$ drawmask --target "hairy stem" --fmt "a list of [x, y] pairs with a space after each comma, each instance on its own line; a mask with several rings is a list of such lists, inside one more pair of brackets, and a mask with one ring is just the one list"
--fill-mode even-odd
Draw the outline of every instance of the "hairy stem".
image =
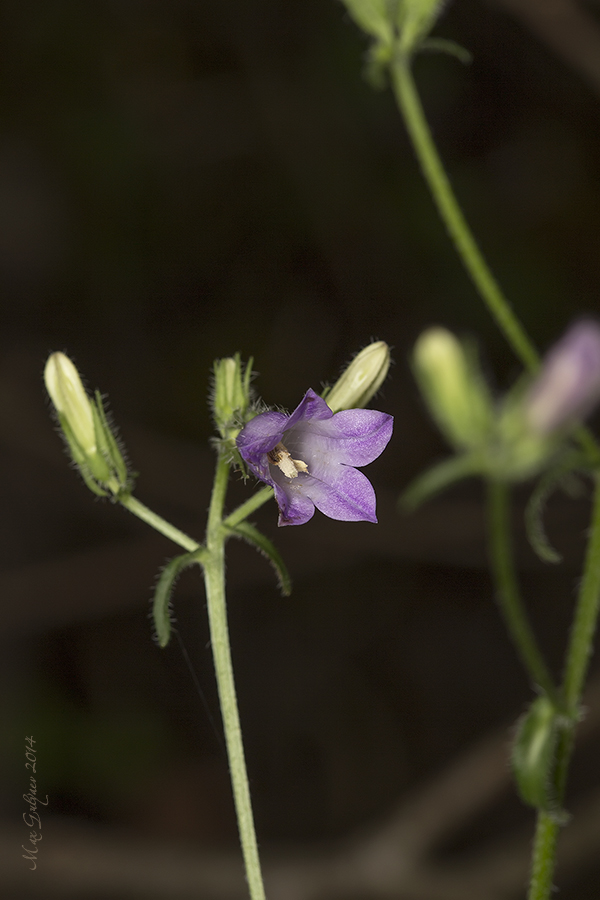
[[254, 824], [235, 687], [227, 621], [225, 590], [225, 568], [224, 547], [227, 533], [223, 525], [223, 508], [229, 473], [229, 465], [220, 455], [217, 465], [208, 519], [206, 539], [207, 557], [203, 565], [210, 627], [211, 642], [230, 770], [240, 838], [251, 900], [264, 900], [265, 896]]
[[552, 880], [555, 864], [556, 848], [559, 826], [557, 820], [545, 812], [540, 810], [538, 814], [532, 857], [532, 871], [528, 896], [528, 900], [549, 900], [553, 890]]

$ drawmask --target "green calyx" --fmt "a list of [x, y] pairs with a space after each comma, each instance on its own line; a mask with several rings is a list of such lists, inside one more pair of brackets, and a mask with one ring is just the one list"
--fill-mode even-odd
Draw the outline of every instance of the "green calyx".
[[[391, 63], [395, 56], [409, 57], [420, 48], [434, 26], [443, 5], [441, 0], [343, 0], [350, 15], [361, 29], [374, 40], [370, 53], [372, 69], [380, 69]], [[377, 80], [381, 80], [376, 71], [372, 73]]]
[[564, 716], [559, 713], [547, 696], [543, 695], [535, 699], [528, 710], [519, 721], [511, 758], [511, 765], [520, 795], [524, 802], [533, 807], [548, 813], [560, 823], [565, 821], [565, 813], [561, 810], [557, 795], [555, 780], [556, 752], [561, 728], [568, 724]]

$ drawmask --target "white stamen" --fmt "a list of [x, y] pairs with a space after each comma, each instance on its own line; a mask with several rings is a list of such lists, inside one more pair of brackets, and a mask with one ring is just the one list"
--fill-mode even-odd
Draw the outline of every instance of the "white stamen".
[[304, 461], [293, 459], [287, 449], [281, 441], [266, 455], [271, 463], [279, 468], [285, 477], [292, 479], [297, 477], [299, 472], [308, 473], [308, 467]]

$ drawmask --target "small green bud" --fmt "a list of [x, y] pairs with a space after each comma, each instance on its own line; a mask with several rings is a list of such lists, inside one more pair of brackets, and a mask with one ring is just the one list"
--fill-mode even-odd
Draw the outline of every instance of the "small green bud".
[[460, 448], [479, 448], [488, 437], [493, 423], [493, 405], [487, 386], [474, 356], [446, 329], [436, 327], [428, 330], [419, 337], [414, 348], [413, 363], [416, 376], [423, 395], [434, 418], [449, 441]]
[[551, 812], [557, 813], [557, 804], [553, 782], [556, 746], [558, 737], [558, 727], [560, 718], [554, 706], [546, 696], [540, 696], [532, 704], [528, 711], [520, 720], [513, 749], [511, 762], [520, 795], [526, 803], [536, 808]]
[[234, 357], [216, 360], [214, 364], [214, 382], [212, 402], [212, 406], [215, 423], [223, 439], [234, 439], [247, 420], [251, 398], [250, 382], [252, 367], [252, 359], [249, 360], [245, 368], [241, 362], [240, 356], [237, 352]]
[[384, 341], [377, 341], [369, 345], [357, 354], [334, 385], [324, 394], [327, 404], [334, 413], [346, 409], [364, 408], [381, 387], [388, 373], [390, 362], [390, 348]]
[[129, 481], [126, 465], [114, 435], [107, 422], [100, 393], [93, 400], [87, 395], [76, 367], [64, 353], [56, 352], [49, 357], [44, 370], [44, 380], [46, 388], [57, 413], [61, 428], [71, 455], [87, 485], [95, 493], [104, 497], [110, 492], [115, 494], [128, 487]]

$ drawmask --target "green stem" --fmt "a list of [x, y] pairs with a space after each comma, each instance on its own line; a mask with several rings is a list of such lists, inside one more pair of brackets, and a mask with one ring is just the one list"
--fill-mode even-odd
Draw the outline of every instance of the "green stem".
[[241, 505], [223, 521], [224, 526], [231, 529], [246, 519], [273, 496], [273, 488], [269, 487], [265, 487], [256, 492], [255, 494]]
[[515, 570], [510, 533], [510, 512], [508, 500], [508, 487], [503, 483], [491, 479], [488, 483], [488, 520], [490, 561], [496, 589], [497, 599], [509, 632], [521, 659], [532, 681], [541, 687], [551, 701], [557, 704], [557, 692], [530, 625], [521, 599]]
[[189, 552], [199, 549], [200, 544], [192, 538], [171, 524], [155, 513], [130, 494], [121, 494], [117, 498], [121, 505], [159, 532], [179, 545]]
[[[563, 802], [570, 759], [573, 751], [575, 727], [578, 719], [582, 692], [592, 651], [600, 605], [600, 475], [597, 474], [590, 537], [587, 549], [583, 576], [567, 652], [562, 694], [568, 718], [562, 725], [557, 748], [555, 773], [556, 789], [559, 805]], [[556, 842], [560, 823], [545, 812], [539, 811], [532, 863], [531, 885], [528, 900], [550, 900], [553, 891], [552, 880], [554, 871]]]
[[222, 716], [239, 832], [251, 900], [264, 900], [265, 896], [255, 831], [233, 672], [227, 620], [225, 592], [225, 568], [224, 547], [227, 533], [223, 525], [223, 508], [229, 473], [229, 465], [220, 454], [218, 459], [207, 524], [206, 545], [208, 553], [204, 566], [204, 572], [212, 649]]
[[485, 260], [459, 206], [433, 141], [410, 69], [410, 60], [398, 57], [392, 67], [392, 77], [395, 94], [421, 168], [439, 212], [466, 270], [512, 348], [528, 370], [536, 371], [539, 365], [538, 353], [514, 313]]
[[555, 864], [557, 838], [560, 825], [557, 820], [544, 811], [539, 811], [537, 821], [532, 857], [532, 872], [528, 896], [528, 900], [549, 900], [553, 889], [552, 883]]
[[569, 714], [576, 718], [590, 658], [593, 650], [593, 642], [600, 605], [600, 475], [596, 474], [596, 482], [590, 534], [581, 586], [567, 653], [563, 689], [565, 703]]

